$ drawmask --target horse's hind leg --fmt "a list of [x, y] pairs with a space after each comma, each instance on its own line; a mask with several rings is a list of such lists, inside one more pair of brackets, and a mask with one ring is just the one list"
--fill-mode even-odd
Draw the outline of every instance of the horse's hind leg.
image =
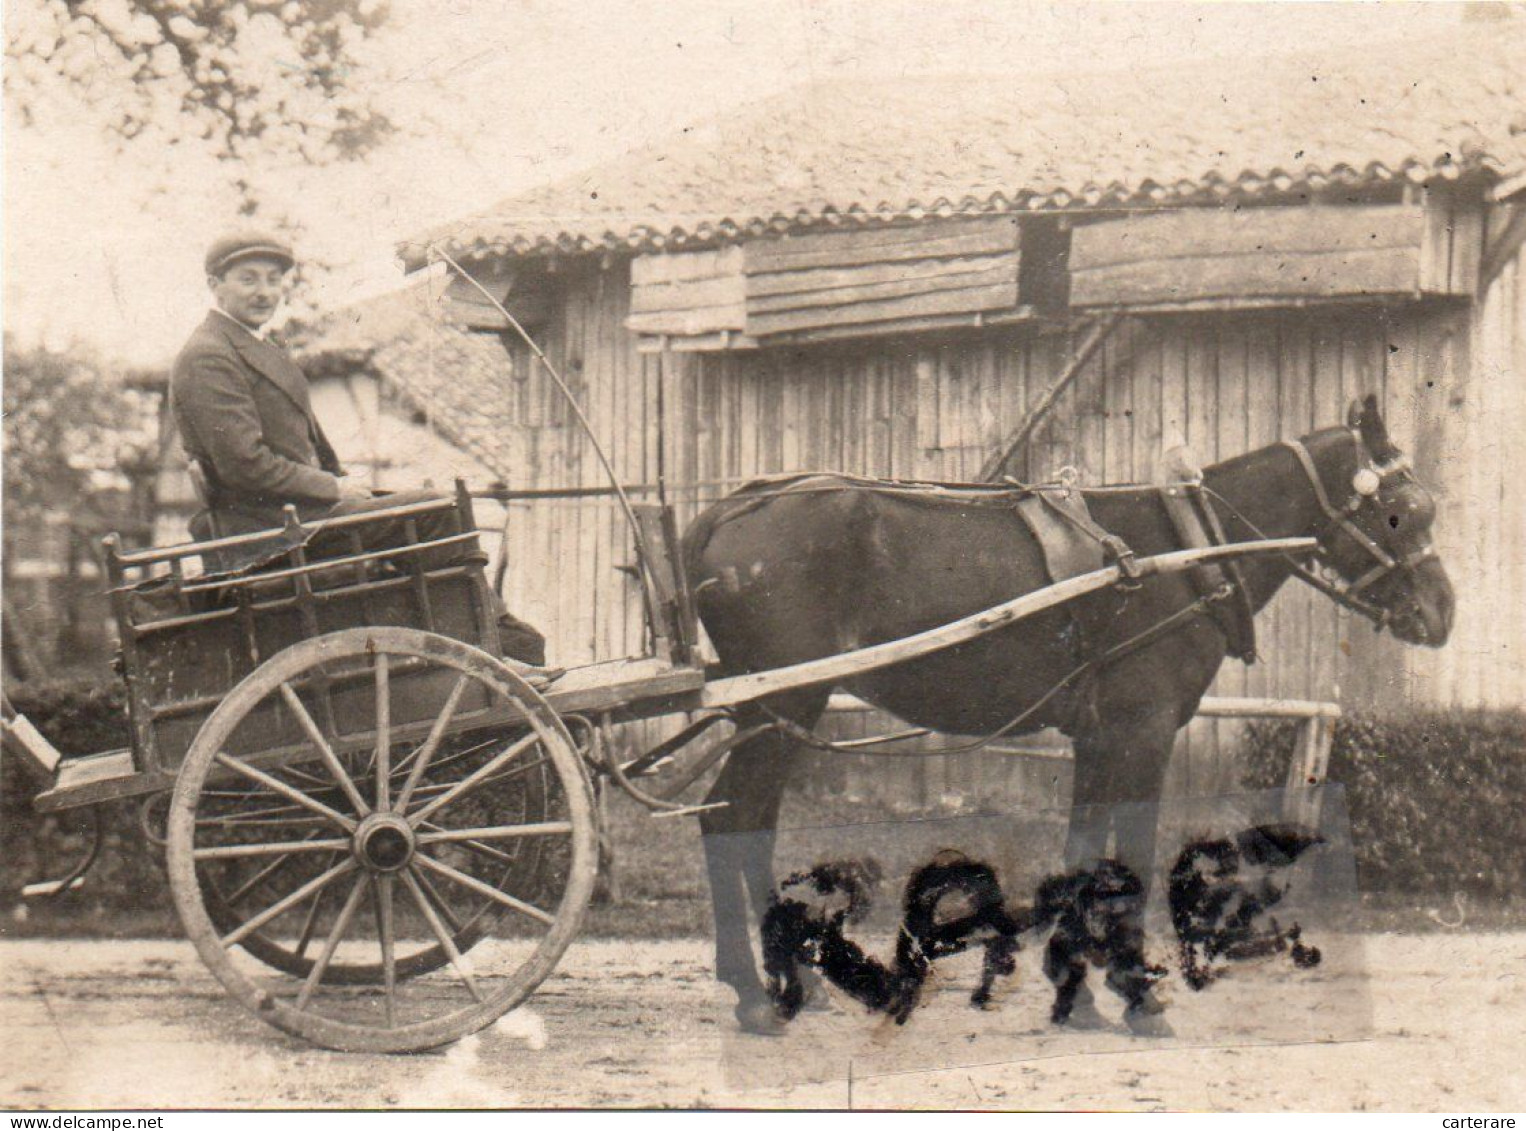
[[[767, 995], [752, 951], [750, 922], [761, 922], [773, 895], [774, 883], [772, 864], [779, 810], [785, 785], [798, 758], [798, 743], [778, 731], [767, 732], [741, 745], [732, 752], [705, 799], [707, 803], [725, 802], [725, 807], [701, 813], [701, 828], [716, 929], [716, 977], [737, 992], [736, 1016], [745, 1030], [762, 1033], [778, 1032], [779, 1020]], [[814, 726], [825, 708], [827, 692], [793, 696], [788, 702], [771, 704], [777, 713], [808, 729]], [[763, 718], [740, 718], [738, 726], [753, 726]]]

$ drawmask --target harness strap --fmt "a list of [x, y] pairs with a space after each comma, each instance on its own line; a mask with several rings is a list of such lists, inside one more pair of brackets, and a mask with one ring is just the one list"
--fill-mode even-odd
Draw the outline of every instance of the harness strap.
[[[1294, 453], [1311, 485], [1319, 505], [1328, 518], [1369, 553], [1379, 564], [1379, 572], [1371, 580], [1397, 567], [1399, 563], [1386, 551], [1351, 521], [1351, 515], [1361, 506], [1361, 496], [1355, 496], [1342, 508], [1337, 508], [1330, 500], [1322, 480], [1307, 448], [1297, 439], [1280, 442]], [[1353, 583], [1351, 592], [1359, 592], [1363, 586], [1359, 583]]]
[[1073, 488], [1064, 488], [1057, 491], [1034, 489], [1034, 493], [1055, 513], [1103, 547], [1105, 564], [1116, 564], [1126, 579], [1133, 580], [1140, 576], [1134, 552], [1124, 539], [1104, 529], [1091, 518], [1081, 491]]
[[[1214, 609], [1227, 638], [1227, 653], [1247, 664], [1254, 663], [1257, 657], [1253, 610], [1241, 572], [1232, 560], [1205, 564], [1190, 571], [1189, 575], [1200, 595], [1207, 595], [1226, 588], [1230, 595]], [[1200, 485], [1195, 483], [1180, 483], [1160, 488], [1157, 498], [1184, 548], [1226, 544], [1225, 536], [1216, 514], [1206, 501]]]

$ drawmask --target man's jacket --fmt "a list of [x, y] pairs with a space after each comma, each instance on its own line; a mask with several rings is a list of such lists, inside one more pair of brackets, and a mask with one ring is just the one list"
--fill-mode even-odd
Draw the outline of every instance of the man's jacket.
[[322, 513], [339, 500], [341, 468], [312, 411], [307, 378], [283, 348], [260, 339], [230, 317], [214, 310], [190, 338], [173, 365], [170, 382], [170, 405], [187, 455], [200, 463], [212, 494], [212, 509], [237, 515], [246, 528], [281, 525], [282, 506], [294, 503], [304, 518]]

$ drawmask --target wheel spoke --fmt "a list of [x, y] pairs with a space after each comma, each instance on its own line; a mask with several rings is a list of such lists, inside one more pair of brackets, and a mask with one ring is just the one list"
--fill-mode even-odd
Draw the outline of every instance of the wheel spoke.
[[424, 743], [413, 757], [413, 765], [393, 808], [399, 814], [404, 813], [415, 789], [436, 753], [470, 680], [469, 676], [461, 674], [455, 683], [440, 714], [435, 721]]
[[[511, 826], [475, 828], [453, 830], [425, 831], [419, 833], [418, 840], [421, 845], [430, 843], [491, 840], [563, 834], [570, 834], [572, 830], [571, 822], [557, 821]], [[431, 830], [438, 827], [431, 825]]]
[[376, 656], [375, 680], [376, 686], [376, 731], [375, 748], [376, 810], [385, 811], [390, 808], [390, 741], [391, 723], [389, 677], [389, 661], [387, 652], [378, 652]]
[[335, 879], [357, 867], [353, 860], [345, 859], [258, 914], [249, 919], [219, 940], [225, 948], [230, 948], [281, 914], [299, 904], [305, 899], [324, 888]]
[[342, 839], [325, 839], [269, 843], [220, 846], [192, 849], [192, 859], [201, 860], [278, 855], [322, 851], [343, 851], [349, 848], [349, 841]]
[[413, 869], [409, 869], [401, 873], [403, 881], [454, 968], [473, 996], [479, 1002], [484, 1001], [483, 996], [454, 942], [427, 900], [414, 876]]
[[224, 831], [233, 830], [264, 829], [270, 830], [287, 829], [297, 830], [329, 824], [328, 819], [313, 815], [306, 815], [275, 819], [243, 820], [232, 818], [198, 821], [197, 827]]
[[[462, 841], [463, 847], [484, 857], [506, 865], [516, 865], [518, 861], [516, 857], [476, 840]], [[433, 832], [447, 832], [442, 827], [431, 822], [425, 822], [420, 825], [422, 830]]]
[[295, 957], [300, 961], [305, 958], [307, 950], [316, 931], [318, 919], [332, 889], [325, 888], [314, 898], [305, 915], [294, 952]]
[[502, 784], [550, 762], [551, 758], [547, 755], [543, 755], [528, 763], [521, 765], [496, 776], [492, 779], [492, 784]]
[[555, 924], [555, 917], [540, 908], [520, 900], [446, 864], [419, 853], [414, 858], [416, 863], [447, 878], [483, 896], [547, 925]]
[[383, 982], [385, 997], [385, 1020], [388, 1028], [395, 1027], [395, 1007], [396, 967], [394, 947], [394, 936], [393, 875], [381, 874], [372, 879], [373, 898], [383, 970]]
[[370, 807], [361, 795], [341, 762], [290, 684], [283, 682], [280, 686], [281, 693], [286, 703], [319, 753], [334, 780], [344, 792], [360, 816], [367, 816], [371, 811]]
[[325, 941], [324, 946], [296, 1000], [295, 1007], [298, 1011], [305, 1010], [312, 994], [318, 986], [331, 961], [368, 886], [365, 875], [357, 877], [331, 931]]
[[[436, 755], [435, 760], [431, 762], [431, 768], [437, 772], [448, 766], [471, 757], [496, 745], [496, 738], [463, 747], [453, 749], [450, 755], [442, 759]], [[417, 749], [401, 760], [394, 769], [394, 776], [403, 773], [409, 769], [418, 753]]]
[[[280, 805], [267, 808], [239, 812], [223, 816], [210, 816], [197, 819], [196, 824], [200, 827], [208, 827], [244, 823], [253, 823], [262, 819], [301, 814], [301, 809], [293, 805]], [[250, 794], [251, 798], [260, 794]]]
[[458, 936], [462, 933], [463, 924], [426, 874], [416, 871], [416, 878], [421, 887], [454, 935]]
[[280, 780], [225, 753], [219, 753], [214, 757], [217, 763], [256, 782], [338, 825], [351, 833], [357, 827], [353, 819], [322, 803]]
[[[294, 856], [286, 855], [262, 868], [251, 878], [244, 883], [224, 900], [230, 909], [251, 892], [262, 882], [267, 879], [280, 869], [290, 863]], [[308, 840], [314, 839], [314, 834], [309, 834]]]
[[[542, 755], [532, 761], [509, 769], [496, 772], [481, 784], [492, 785], [501, 785], [550, 762], [550, 756]], [[435, 784], [419, 786], [414, 792], [414, 798], [433, 798], [451, 788], [456, 782], [446, 781]], [[436, 761], [434, 768], [438, 769], [446, 763]]]
[[539, 740], [538, 734], [534, 730], [495, 756], [477, 770], [445, 792], [432, 800], [408, 817], [409, 823], [416, 828], [422, 820], [453, 802], [477, 786], [484, 779], [492, 775], [498, 768], [514, 758], [521, 752]]

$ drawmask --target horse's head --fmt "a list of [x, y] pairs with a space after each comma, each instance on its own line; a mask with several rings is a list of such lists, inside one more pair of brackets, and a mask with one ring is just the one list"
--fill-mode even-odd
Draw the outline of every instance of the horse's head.
[[1431, 493], [1416, 480], [1408, 461], [1389, 436], [1375, 396], [1351, 404], [1346, 429], [1336, 431], [1316, 481], [1328, 519], [1317, 532], [1321, 562], [1345, 582], [1339, 599], [1368, 614], [1407, 643], [1441, 647], [1450, 635], [1455, 607], [1454, 590], [1430, 539], [1437, 508]]

